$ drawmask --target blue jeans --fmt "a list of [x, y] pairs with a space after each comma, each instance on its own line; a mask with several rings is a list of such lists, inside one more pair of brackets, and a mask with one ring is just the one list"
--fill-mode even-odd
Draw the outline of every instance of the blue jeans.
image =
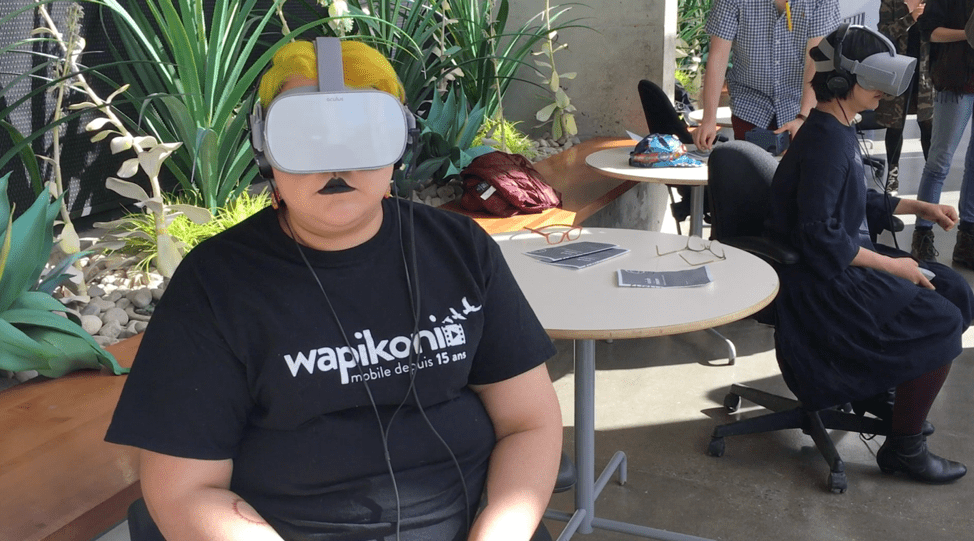
[[[952, 160], [969, 120], [974, 116], [974, 94], [960, 94], [947, 91], [937, 93], [934, 105], [932, 134], [929, 155], [923, 170], [917, 196], [918, 200], [939, 203], [944, 181], [948, 174]], [[960, 191], [959, 210], [960, 220], [967, 222], [974, 222], [974, 137], [972, 137], [965, 158], [965, 168]], [[917, 227], [932, 227], [932, 222], [918, 218], [916, 222]]]

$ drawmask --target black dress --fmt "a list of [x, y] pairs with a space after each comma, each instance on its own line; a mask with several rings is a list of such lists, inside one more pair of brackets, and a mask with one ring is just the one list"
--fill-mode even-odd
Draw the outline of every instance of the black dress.
[[936, 273], [934, 292], [882, 271], [850, 265], [861, 246], [895, 258], [910, 254], [871, 242], [867, 221], [884, 220], [900, 200], [867, 189], [859, 147], [854, 128], [842, 125], [833, 115], [813, 110], [777, 169], [772, 186], [771, 235], [799, 250], [801, 262], [778, 269], [782, 285], [776, 301], [776, 351], [789, 385], [805, 406], [817, 409], [867, 398], [949, 363], [962, 351], [961, 335], [974, 317], [974, 296], [965, 280], [950, 268], [931, 261], [920, 264]]

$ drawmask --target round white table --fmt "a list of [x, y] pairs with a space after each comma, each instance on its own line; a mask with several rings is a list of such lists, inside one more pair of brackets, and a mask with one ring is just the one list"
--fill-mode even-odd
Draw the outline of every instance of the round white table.
[[575, 373], [575, 458], [578, 471], [574, 512], [547, 511], [545, 517], [568, 522], [559, 539], [567, 539], [575, 532], [588, 533], [597, 528], [655, 539], [676, 540], [697, 540], [701, 538], [595, 517], [595, 500], [613, 474], [618, 470], [620, 482], [626, 482], [626, 454], [619, 450], [596, 480], [594, 459], [595, 415], [595, 340], [633, 338], [676, 334], [709, 328], [747, 317], [769, 304], [778, 292], [778, 278], [771, 266], [755, 256], [731, 247], [722, 246], [727, 259], [707, 263], [713, 282], [699, 287], [663, 289], [624, 287], [617, 286], [616, 270], [671, 271], [693, 268], [677, 253], [657, 256], [657, 245], [663, 253], [686, 246], [687, 237], [656, 232], [586, 227], [579, 239], [617, 244], [631, 252], [586, 268], [577, 270], [550, 265], [527, 256], [525, 252], [549, 246], [541, 236], [527, 231], [494, 235], [520, 287], [551, 338], [578, 340]]
[[[702, 236], [703, 226], [703, 192], [708, 180], [709, 171], [706, 163], [701, 167], [668, 167], [652, 168], [629, 166], [629, 156], [635, 145], [635, 140], [632, 147], [625, 146], [611, 148], [592, 153], [586, 157], [586, 164], [605, 175], [621, 179], [664, 184], [691, 186], [691, 220], [690, 235]], [[692, 150], [694, 145], [687, 145], [688, 150]]]

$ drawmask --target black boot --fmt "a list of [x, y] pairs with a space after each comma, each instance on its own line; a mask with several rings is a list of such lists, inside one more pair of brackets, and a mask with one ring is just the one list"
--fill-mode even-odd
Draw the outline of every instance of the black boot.
[[965, 465], [936, 456], [928, 450], [925, 437], [921, 434], [909, 436], [889, 436], [879, 450], [876, 456], [879, 467], [885, 473], [905, 472], [916, 480], [933, 484], [947, 483], [958, 479], [966, 474], [967, 470]]
[[[895, 388], [888, 391], [860, 401], [854, 401], [851, 403], [853, 410], [857, 415], [862, 416], [867, 412], [878, 418], [886, 422], [887, 426], [891, 424], [893, 404], [895, 400]], [[934, 433], [935, 427], [928, 421], [924, 419], [921, 429], [921, 433], [925, 436], [929, 436]]]

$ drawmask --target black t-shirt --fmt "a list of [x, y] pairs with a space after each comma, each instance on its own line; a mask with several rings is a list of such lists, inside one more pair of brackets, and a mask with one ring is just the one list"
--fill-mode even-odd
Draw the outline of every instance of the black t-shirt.
[[[467, 385], [495, 383], [529, 371], [554, 354], [554, 349], [516, 283], [495, 242], [467, 217], [387, 198], [381, 230], [366, 243], [345, 251], [323, 252], [301, 247], [325, 293], [269, 208], [196, 247], [179, 266], [148, 327], [105, 439], [178, 457], [234, 460], [231, 488], [256, 508], [286, 539], [371, 539], [394, 535], [397, 505], [383, 443], [384, 436], [397, 486], [403, 535], [449, 524], [450, 537], [465, 538], [465, 508], [475, 511], [485, 481], [488, 458], [494, 444], [493, 426], [480, 400]], [[465, 505], [454, 455], [464, 473], [469, 505]], [[406, 283], [421, 284], [411, 295]], [[415, 319], [420, 333], [412, 339]], [[416, 268], [411, 265], [414, 241]]]

